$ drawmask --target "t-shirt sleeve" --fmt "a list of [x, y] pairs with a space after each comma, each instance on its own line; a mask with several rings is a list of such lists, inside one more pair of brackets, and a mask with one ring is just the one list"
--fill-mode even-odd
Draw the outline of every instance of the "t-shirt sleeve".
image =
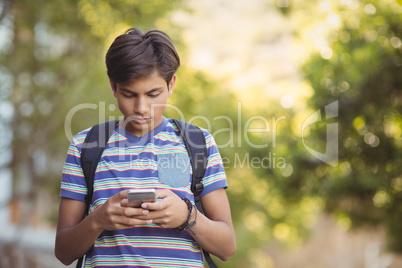
[[87, 193], [87, 187], [85, 179], [81, 165], [81, 160], [80, 158], [81, 150], [80, 146], [82, 146], [83, 140], [86, 136], [82, 137], [79, 133], [72, 141], [69, 147], [67, 154], [66, 160], [62, 171], [62, 175], [60, 195], [62, 197], [73, 199], [81, 201], [85, 201], [85, 197]]
[[228, 186], [223, 164], [222, 159], [213, 136], [208, 132], [204, 129], [204, 133], [206, 140], [207, 151], [208, 157], [206, 171], [203, 178], [202, 182], [204, 186], [201, 196], [205, 195], [211, 192], [220, 188], [227, 188]]

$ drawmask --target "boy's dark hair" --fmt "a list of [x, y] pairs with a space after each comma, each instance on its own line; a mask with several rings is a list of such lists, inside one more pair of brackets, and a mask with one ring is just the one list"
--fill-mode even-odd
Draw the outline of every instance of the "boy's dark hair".
[[152, 30], [144, 34], [138, 28], [131, 28], [114, 40], [106, 54], [106, 60], [107, 74], [114, 84], [124, 82], [146, 77], [157, 71], [159, 74], [168, 84], [177, 70], [180, 64], [180, 60], [172, 41], [166, 33], [158, 30]]

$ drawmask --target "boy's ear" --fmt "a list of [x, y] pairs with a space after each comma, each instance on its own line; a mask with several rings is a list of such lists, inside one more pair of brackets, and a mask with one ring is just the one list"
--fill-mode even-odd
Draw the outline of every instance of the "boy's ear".
[[109, 78], [110, 85], [114, 96], [116, 97], [116, 84]]
[[176, 78], [176, 74], [175, 73], [169, 83], [168, 94], [168, 96], [171, 96], [175, 86], [177, 77]]

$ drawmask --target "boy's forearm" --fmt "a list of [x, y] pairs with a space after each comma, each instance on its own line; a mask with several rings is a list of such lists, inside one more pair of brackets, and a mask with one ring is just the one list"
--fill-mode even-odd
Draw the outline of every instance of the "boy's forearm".
[[89, 250], [92, 246], [94, 242], [97, 238], [100, 235], [101, 231], [97, 230], [94, 225], [90, 216], [89, 216], [79, 223], [79, 224], [72, 227], [68, 227], [57, 231], [56, 237], [55, 252], [56, 257], [65, 265], [69, 265], [77, 259], [85, 255]]
[[197, 220], [197, 224], [189, 230], [187, 230], [189, 234], [191, 234], [201, 247], [208, 252], [218, 257], [224, 261], [228, 260], [236, 251], [236, 245], [235, 236], [233, 230], [228, 223], [221, 221], [213, 221], [209, 219], [204, 215], [198, 212]]

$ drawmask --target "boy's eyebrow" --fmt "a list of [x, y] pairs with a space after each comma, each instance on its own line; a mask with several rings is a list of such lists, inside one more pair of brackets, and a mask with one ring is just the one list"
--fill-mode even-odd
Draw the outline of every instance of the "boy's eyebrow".
[[[119, 90], [130, 94], [137, 94], [137, 93], [126, 88], [119, 88]], [[163, 89], [163, 87], [156, 87], [158, 88], [154, 88], [144, 93], [147, 94]]]

